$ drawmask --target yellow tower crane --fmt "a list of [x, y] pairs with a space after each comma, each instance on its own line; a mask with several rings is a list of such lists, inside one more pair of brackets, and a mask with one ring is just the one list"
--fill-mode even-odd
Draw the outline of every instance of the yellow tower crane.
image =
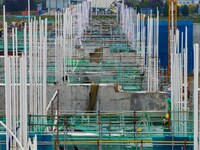
[[[171, 51], [170, 47], [171, 41], [171, 36], [170, 32], [173, 28], [174, 30], [172, 31], [174, 31], [173, 35], [175, 35], [177, 26], [177, 0], [168, 0], [168, 76], [170, 76], [171, 72], [170, 73], [171, 68], [171, 64], [170, 55]], [[172, 25], [172, 21], [173, 19], [173, 23]]]

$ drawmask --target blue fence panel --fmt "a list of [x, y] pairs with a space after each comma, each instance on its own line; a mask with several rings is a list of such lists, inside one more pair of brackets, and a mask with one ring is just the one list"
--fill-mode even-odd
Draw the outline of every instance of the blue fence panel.
[[[36, 148], [39, 150], [53, 150], [52, 139], [52, 135], [46, 134], [36, 134], [37, 136], [38, 147]], [[6, 150], [6, 134], [0, 134], [0, 150]], [[32, 140], [35, 135], [34, 134], [30, 134], [29, 136], [31, 139]], [[47, 143], [49, 144], [46, 144]]]
[[[153, 142], [153, 150], [172, 150], [172, 149], [176, 150], [180, 150], [186, 148], [188, 150], [193, 150], [193, 145], [186, 144], [186, 146], [183, 142], [183, 144], [178, 143], [181, 141], [182, 142], [187, 141], [185, 142], [189, 142], [193, 141], [193, 138], [187, 137], [170, 136], [164, 136], [162, 137], [154, 137], [152, 138]], [[172, 145], [174, 144], [169, 145], [171, 144], [169, 143], [173, 141], [173, 142], [177, 144]]]
[[[160, 64], [163, 68], [167, 69], [168, 63], [168, 21], [160, 21], [159, 26], [159, 56]], [[183, 21], [179, 21], [177, 22], [177, 26], [181, 34], [182, 31], [184, 36], [184, 42], [185, 40], [185, 28], [187, 25], [188, 31], [188, 73], [192, 73], [193, 71], [194, 63], [193, 54], [194, 56], [193, 49], [193, 22], [189, 20], [185, 20]], [[181, 40], [181, 36], [179, 39]], [[184, 44], [182, 45], [185, 45], [185, 41]]]

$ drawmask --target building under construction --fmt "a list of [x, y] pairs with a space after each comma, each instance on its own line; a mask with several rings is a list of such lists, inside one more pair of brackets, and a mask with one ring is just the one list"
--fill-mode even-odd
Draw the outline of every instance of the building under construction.
[[166, 41], [170, 51], [166, 55], [169, 61], [167, 70], [160, 65], [159, 54], [159, 37], [159, 11], [156, 16], [139, 14], [133, 9], [128, 7], [122, 3], [118, 5], [118, 10], [115, 14], [107, 15], [93, 15], [91, 1], [84, 2], [65, 8], [63, 12], [55, 12], [55, 19], [50, 27], [48, 19], [43, 20], [29, 19], [21, 28], [15, 27], [9, 29], [6, 20], [6, 12], [4, 7], [4, 38], [0, 39], [2, 53], [1, 60], [1, 74], [0, 78], [1, 84], [0, 88], [2, 101], [6, 101], [1, 106], [0, 149], [11, 149], [34, 150], [39, 149], [54, 150], [106, 150], [110, 149], [125, 150], [131, 149], [158, 150], [177, 150], [181, 149], [188, 150], [192, 149], [196, 150], [200, 147], [199, 143], [198, 84], [199, 44], [194, 44], [194, 62], [193, 80], [188, 81], [188, 66], [189, 62], [188, 55], [188, 47], [190, 47], [188, 36], [188, 28], [184, 27], [181, 33], [176, 25], [176, 19], [173, 15], [176, 2], [170, 2], [170, 11], [171, 16], [168, 23], [170, 25], [168, 29], [169, 37]]

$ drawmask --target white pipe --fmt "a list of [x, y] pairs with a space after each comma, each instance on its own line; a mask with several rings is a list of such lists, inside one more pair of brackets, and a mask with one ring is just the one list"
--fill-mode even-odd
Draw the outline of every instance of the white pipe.
[[198, 78], [199, 60], [199, 44], [194, 44], [194, 94], [193, 92], [194, 96], [194, 101], [193, 99], [194, 103], [194, 150], [198, 150], [199, 148], [198, 141], [199, 125], [198, 120], [199, 122], [198, 109], [198, 80], [199, 82]]
[[23, 70], [22, 70], [24, 78], [23, 81], [23, 109], [22, 107], [23, 111], [23, 129], [22, 127], [23, 131], [23, 139], [24, 147], [27, 148], [27, 144], [28, 140], [27, 138], [28, 134], [27, 135], [28, 129], [28, 115], [27, 106], [28, 108], [27, 101], [27, 58], [24, 54], [24, 58], [22, 57], [23, 66]]
[[[16, 134], [16, 125], [17, 127], [16, 118], [18, 117], [16, 113], [16, 84], [15, 77], [16, 79], [15, 74], [15, 65], [16, 67], [15, 58], [15, 30], [16, 29], [12, 28], [12, 36], [13, 56], [11, 60], [12, 60], [12, 83], [11, 81], [12, 89], [12, 100], [13, 104], [12, 102], [12, 108], [10, 109], [14, 110], [12, 112], [13, 116], [12, 116], [13, 118], [13, 122], [12, 120], [13, 125], [12, 126], [14, 134]], [[13, 141], [13, 144], [16, 148], [16, 143], [17, 142]]]
[[[16, 58], [16, 82], [18, 85], [18, 73], [19, 69], [18, 64], [18, 39], [17, 35], [18, 31], [17, 33], [17, 28], [15, 28], [15, 32], [16, 36], [15, 37], [16, 43], [15, 41], [16, 46], [15, 48], [16, 56], [15, 60]], [[18, 116], [19, 112], [19, 89], [17, 85], [16, 88], [16, 110], [17, 118], [16, 123], [17, 121], [17, 126], [19, 126]]]
[[[174, 25], [174, 21], [173, 17], [174, 13], [171, 13], [171, 26], [172, 28], [171, 29], [172, 33], [171, 38], [174, 34], [174, 27], [173, 29]], [[171, 12], [173, 12], [174, 8], [174, 4], [175, 3], [171, 2]]]
[[188, 53], [187, 50], [188, 50], [187, 45], [187, 37], [188, 39], [187, 34], [188, 34], [187, 31], [187, 27], [185, 27], [185, 50], [184, 55], [185, 53], [184, 58], [184, 86], [185, 84], [184, 91], [184, 103], [185, 101], [184, 108], [185, 106], [184, 110], [187, 111], [188, 96], [187, 87], [188, 83], [187, 82], [187, 65], [188, 61], [187, 58], [188, 60], [187, 56], [188, 58], [187, 53]]
[[[8, 59], [10, 58], [6, 57], [4, 58], [5, 70], [5, 109], [6, 119], [6, 123], [8, 127], [9, 128], [10, 128], [9, 123], [9, 119], [8, 116], [9, 118], [8, 114], [9, 110], [8, 101], [8, 66], [9, 68], [8, 63], [9, 60]], [[6, 148], [9, 148], [9, 133], [10, 132], [6, 131]]]
[[4, 35], [4, 56], [8, 56], [7, 42], [7, 25], [5, 13], [5, 4], [3, 7], [3, 21]]
[[28, 26], [30, 23], [30, 0], [28, 0]]
[[15, 135], [14, 133], [13, 135], [13, 133], [1, 120], [0, 123], [6, 130], [7, 131], [11, 134], [18, 144], [21, 149], [21, 150], [25, 150], [24, 149], [21, 143]]
[[[187, 76], [187, 62], [188, 64], [187, 58], [188, 60], [187, 56], [188, 58], [187, 53], [187, 27], [185, 27], [185, 42], [184, 57], [184, 86], [185, 84], [184, 91], [184, 111], [188, 111], [186, 110], [188, 110], [187, 106], [188, 108], [187, 103], [188, 105], [188, 92], [187, 87], [188, 89], [187, 85], [188, 87]], [[184, 119], [185, 120], [184, 127], [185, 127], [184, 132], [187, 132], [187, 113], [185, 112]]]
[[58, 90], [57, 89], [50, 101], [48, 105], [45, 110], [46, 112], [47, 113], [52, 103], [55, 99], [55, 98], [58, 94]]
[[158, 91], [158, 69], [159, 55], [159, 49], [158, 51], [159, 45], [159, 11], [157, 7], [157, 33], [156, 38], [157, 40], [156, 47], [157, 45], [156, 50], [156, 91]]
[[20, 58], [20, 77], [21, 75], [20, 80], [20, 115], [19, 113], [20, 120], [20, 124], [19, 137], [19, 141], [23, 144], [22, 138], [23, 134], [23, 97], [22, 93], [24, 92], [22, 92], [23, 86], [22, 81], [24, 77], [22, 74], [22, 61]]
[[34, 104], [33, 99], [33, 23], [34, 22], [30, 21], [29, 26], [29, 63], [30, 61], [29, 66], [29, 79], [30, 87], [29, 92], [30, 90], [29, 102], [29, 106], [30, 104], [29, 110], [30, 114], [33, 114], [33, 108]]
[[[184, 115], [180, 113], [183, 111], [183, 106], [181, 105], [183, 105], [182, 101], [183, 97], [182, 94], [183, 88], [182, 84], [183, 86], [183, 78], [181, 77], [183, 77], [182, 62], [182, 53], [180, 53], [179, 56], [179, 75], [180, 83], [179, 84], [180, 88], [179, 89], [180, 101], [179, 108], [180, 106], [179, 116], [179, 120], [185, 120], [184, 119]], [[183, 132], [183, 123], [180, 121], [179, 124], [179, 128], [180, 130], [178, 131]]]
[[46, 99], [47, 95], [47, 19], [45, 19], [45, 35], [44, 39], [43, 54], [43, 113], [42, 113], [44, 116], [45, 112], [46, 105], [47, 97]]

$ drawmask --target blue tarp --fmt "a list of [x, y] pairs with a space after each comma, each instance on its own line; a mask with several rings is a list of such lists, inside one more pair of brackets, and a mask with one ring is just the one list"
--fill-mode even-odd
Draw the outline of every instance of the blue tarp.
[[[46, 134], [36, 134], [38, 143], [37, 149], [40, 150], [53, 150], [53, 145], [50, 144], [54, 143], [52, 141], [52, 135]], [[1, 140], [0, 145], [0, 150], [6, 150], [6, 134], [0, 134], [0, 142]], [[34, 134], [30, 134], [29, 136], [32, 140], [35, 135]], [[44, 144], [46, 143], [48, 142], [48, 144]], [[44, 145], [41, 144], [43, 143]]]
[[[160, 64], [162, 67], [167, 69], [168, 63], [168, 21], [160, 21], [159, 26], [159, 56]], [[192, 73], [193, 71], [194, 63], [193, 54], [194, 56], [193, 49], [193, 22], [189, 20], [185, 20], [183, 21], [179, 21], [177, 22], [177, 26], [181, 34], [182, 31], [184, 36], [185, 34], [185, 28], [187, 25], [188, 31], [188, 73]], [[185, 40], [185, 35], [184, 37], [184, 42]], [[184, 44], [182, 45], [185, 45], [185, 41]], [[180, 37], [179, 39], [181, 39]]]
[[[155, 137], [151, 138], [153, 139], [153, 150], [173, 150], [171, 149], [176, 150], [181, 150], [185, 148], [187, 149], [185, 150], [193, 150], [193, 145], [190, 144], [181, 144], [179, 143], [180, 141], [184, 143], [185, 140], [186, 143], [188, 142], [192, 142], [193, 140], [194, 139], [189, 137], [173, 136], [164, 136], [162, 137]], [[170, 145], [170, 143], [172, 143], [172, 141], [175, 143]], [[177, 144], [176, 142], [177, 140]]]

